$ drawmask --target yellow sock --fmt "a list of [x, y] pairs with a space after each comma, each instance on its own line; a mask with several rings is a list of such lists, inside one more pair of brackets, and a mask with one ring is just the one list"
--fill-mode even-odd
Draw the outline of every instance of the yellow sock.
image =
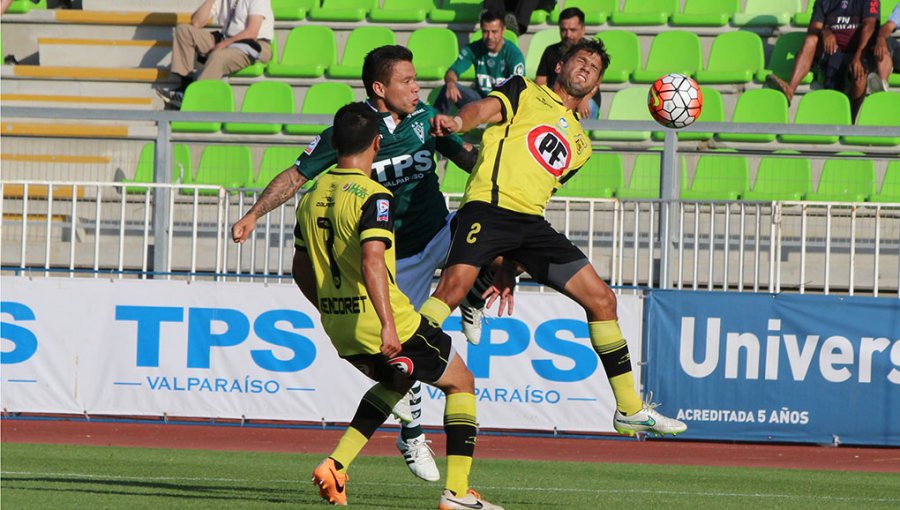
[[339, 441], [334, 451], [330, 456], [332, 458], [341, 465], [341, 471], [344, 472], [355, 459], [368, 441], [367, 437], [353, 427], [349, 427]]
[[425, 317], [426, 319], [440, 327], [443, 323], [450, 315], [451, 311], [448, 305], [439, 299], [432, 296], [427, 299], [419, 309], [419, 313]]
[[603, 364], [617, 403], [618, 410], [626, 415], [634, 414], [642, 409], [643, 405], [640, 397], [635, 389], [628, 348], [616, 320], [606, 321], [589, 322], [589, 332], [593, 348], [600, 358]]
[[471, 468], [477, 433], [475, 396], [471, 393], [454, 393], [447, 396], [445, 406], [444, 421], [445, 431], [447, 435], [447, 452], [448, 466], [446, 483], [445, 487], [460, 496], [464, 496], [469, 488], [468, 479]]

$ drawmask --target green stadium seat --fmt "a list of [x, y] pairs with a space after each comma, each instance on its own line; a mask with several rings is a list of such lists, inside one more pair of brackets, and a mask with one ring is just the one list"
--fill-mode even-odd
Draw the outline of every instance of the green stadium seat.
[[806, 10], [798, 12], [793, 16], [792, 21], [792, 25], [799, 27], [807, 27], [810, 23], [814, 5], [815, 5], [815, 0], [807, 0], [807, 6]]
[[[876, 93], [866, 97], [857, 116], [856, 126], [890, 126], [897, 127], [900, 123], [900, 92], [885, 91]], [[841, 141], [846, 144], [858, 145], [893, 146], [900, 144], [900, 137], [844, 136]]]
[[[695, 123], [699, 126], [705, 122], [725, 122], [724, 105], [722, 97], [719, 91], [711, 87], [701, 86], [701, 90], [703, 97], [703, 105], [700, 117]], [[714, 135], [712, 132], [685, 131], [676, 130], [677, 136], [679, 141], [703, 141], [712, 139]], [[658, 141], [664, 140], [664, 132], [654, 132], [652, 138]]]
[[[241, 113], [260, 113], [295, 114], [295, 106], [294, 93], [290, 85], [284, 82], [271, 80], [254, 83], [246, 90], [241, 109]], [[279, 134], [282, 129], [282, 123], [242, 123], [228, 122], [223, 124], [223, 129], [226, 133], [241, 134]]]
[[686, 0], [683, 12], [673, 12], [671, 19], [672, 26], [702, 26], [717, 27], [727, 25], [732, 16], [740, 9], [740, 0]]
[[613, 12], [609, 21], [614, 25], [638, 25], [642, 26], [655, 25], [665, 25], [668, 21], [670, 16], [679, 9], [679, 0], [625, 0], [625, 3], [621, 11]]
[[[794, 120], [794, 124], [851, 125], [850, 101], [844, 93], [833, 90], [822, 89], [813, 91], [803, 96], [798, 106]], [[837, 143], [839, 136], [824, 136], [788, 134], [778, 135], [779, 141], [786, 143], [799, 143], [830, 144]]]
[[[745, 92], [739, 96], [732, 120], [733, 123], [758, 123], [787, 124], [789, 120], [788, 104], [784, 95], [779, 91], [768, 89], [754, 89]], [[716, 136], [721, 141], [744, 142], [771, 142], [775, 140], [775, 134], [752, 134], [720, 133]]]
[[264, 189], [275, 177], [295, 163], [300, 153], [298, 149], [292, 146], [273, 146], [265, 149], [254, 183], [253, 188], [258, 189]]
[[315, 21], [334, 21], [353, 22], [364, 21], [369, 12], [378, 7], [378, 0], [322, 0], [321, 6], [315, 4], [308, 15], [309, 19]]
[[[564, 8], [576, 7], [581, 9], [585, 14], [585, 25], [593, 26], [594, 25], [602, 25], [606, 23], [610, 15], [617, 10], [618, 4], [618, 0], [565, 0]], [[557, 8], [550, 16], [550, 22], [557, 25], [559, 21], [559, 7], [557, 2]]]
[[[175, 144], [172, 147], [172, 159], [173, 163], [171, 179], [171, 183], [177, 184], [187, 179], [193, 180], [193, 173], [190, 150], [187, 145]], [[123, 182], [142, 183], [150, 183], [155, 182], [154, 174], [155, 156], [155, 144], [151, 142], [144, 145], [140, 154], [134, 177], [130, 179], [123, 179]], [[148, 188], [144, 186], [125, 186], [126, 193], [145, 193]]]
[[803, 200], [812, 190], [811, 165], [809, 160], [804, 158], [770, 157], [763, 157], [759, 164], [753, 189], [744, 193], [741, 199], [751, 201], [796, 201]]
[[271, 0], [274, 17], [276, 21], [299, 21], [305, 19], [308, 13], [318, 2], [317, 0]]
[[718, 35], [713, 41], [707, 67], [697, 71], [695, 77], [698, 82], [703, 84], [748, 83], [753, 81], [755, 74], [765, 67], [762, 39], [756, 33], [745, 31], [733, 31]]
[[440, 189], [443, 193], [450, 194], [463, 194], [470, 174], [464, 171], [451, 161], [447, 160], [445, 171], [440, 183]]
[[278, 50], [277, 39], [273, 39], [271, 42], [272, 57], [268, 63], [265, 63], [257, 61], [246, 67], [232, 74], [231, 76], [240, 77], [258, 77], [263, 75], [267, 68], [268, 64], [278, 61]]
[[[617, 192], [617, 197], [621, 199], [660, 199], [660, 155], [656, 153], [636, 155], [632, 169], [632, 173], [627, 187], [620, 188]], [[681, 187], [682, 192], [686, 189], [688, 181], [686, 167], [686, 159], [680, 157]]]
[[[216, 185], [228, 189], [233, 194], [237, 189], [253, 186], [253, 162], [250, 147], [233, 145], [210, 145], [205, 148], [202, 154], [195, 179], [189, 181], [185, 180], [183, 184], [204, 185]], [[214, 195], [218, 193], [214, 190], [197, 190], [198, 195]], [[194, 193], [194, 188], [182, 188], [180, 193], [190, 195]]]
[[807, 195], [807, 200], [814, 201], [853, 202], [863, 202], [870, 196], [875, 195], [877, 179], [873, 161], [866, 159], [831, 159], [826, 161], [823, 167], [817, 191]]
[[555, 28], [548, 28], [537, 32], [532, 35], [525, 57], [526, 69], [526, 76], [532, 79], [534, 78], [542, 56], [544, 51], [547, 47], [560, 41], [559, 31]]
[[328, 78], [347, 79], [360, 79], [362, 75], [362, 67], [366, 54], [377, 47], [396, 44], [396, 34], [387, 27], [377, 26], [362, 26], [351, 31], [344, 46], [343, 56], [340, 63], [329, 67], [326, 72]]
[[550, 12], [544, 10], [546, 6], [539, 3], [538, 7], [532, 12], [529, 23], [529, 26], [534, 26], [543, 24], [547, 22], [552, 14], [556, 12], [557, 16], [560, 9], [558, 0], [557, 2], [555, 2]]
[[383, 0], [382, 7], [372, 9], [369, 15], [370, 21], [378, 23], [417, 23], [425, 21], [426, 17], [434, 7], [433, 0]]
[[458, 54], [457, 40], [454, 32], [446, 28], [429, 27], [416, 30], [410, 35], [407, 46], [414, 56], [414, 63], [419, 80], [442, 80], [446, 72], [457, 58]]
[[33, 9], [47, 9], [47, 0], [41, 0], [36, 3], [29, 0], [14, 0], [8, 7], [4, 14], [25, 14], [29, 12]]
[[800, 0], [746, 0], [745, 8], [743, 12], [735, 13], [732, 19], [732, 24], [736, 26], [782, 26], [787, 25], [795, 14], [802, 11]]
[[[756, 80], [764, 83], [766, 76], [773, 73], [785, 80], [790, 80], [794, 67], [797, 55], [802, 47], [806, 34], [805, 32], [790, 32], [780, 36], [776, 42], [769, 59], [769, 63], [767, 67], [757, 73]], [[809, 72], [800, 83], [805, 84], [812, 83], [813, 73]]]
[[[343, 106], [354, 101], [353, 89], [345, 83], [331, 82], [321, 82], [313, 85], [308, 89], [299, 113], [311, 115], [333, 115]], [[295, 135], [318, 135], [332, 123], [326, 124], [287, 124], [284, 128], [284, 133]]]
[[749, 166], [746, 158], [739, 156], [721, 156], [703, 155], [698, 160], [695, 175], [690, 188], [682, 191], [682, 200], [738, 200], [749, 187]]
[[628, 82], [631, 75], [641, 64], [641, 48], [639, 39], [634, 32], [623, 30], [609, 30], [599, 34], [594, 38], [602, 40], [608, 53], [616, 57], [611, 59], [610, 65], [603, 76], [603, 83], [615, 84]]
[[623, 185], [624, 179], [623, 163], [620, 154], [614, 152], [594, 151], [592, 155], [582, 168], [557, 191], [556, 196], [560, 197], [583, 198], [612, 198]]
[[900, 73], [892, 73], [889, 78], [888, 82], [890, 87], [900, 87]]
[[274, 60], [267, 66], [267, 75], [275, 77], [308, 78], [318, 78], [324, 76], [325, 70], [337, 64], [335, 34], [330, 27], [321, 25], [302, 25], [292, 29], [288, 36], [279, 63]]
[[[647, 107], [647, 91], [645, 87], [630, 87], [618, 91], [613, 97], [608, 116], [608, 120], [653, 120]], [[652, 132], [616, 131], [592, 130], [589, 137], [594, 140], [641, 141], [649, 140]]]
[[691, 76], [696, 73], [702, 66], [702, 54], [700, 40], [695, 33], [687, 31], [668, 31], [657, 35], [653, 40], [645, 69], [636, 69], [632, 74], [632, 81], [639, 83], [652, 83], [664, 75], [671, 73], [678, 73]]
[[880, 192], [870, 197], [870, 202], [887, 203], [896, 203], [900, 204], [900, 160], [895, 159], [889, 163], [885, 173]]
[[476, 23], [479, 19], [483, 4], [483, 0], [450, 0], [441, 8], [434, 8], [429, 15], [429, 20], [434, 23]]
[[[220, 80], [202, 80], [191, 83], [186, 89], [181, 108], [181, 112], [214, 112], [233, 113], [236, 109], [232, 90], [228, 83]], [[222, 126], [220, 122], [172, 122], [172, 132], [195, 132], [212, 133], [219, 132]]]

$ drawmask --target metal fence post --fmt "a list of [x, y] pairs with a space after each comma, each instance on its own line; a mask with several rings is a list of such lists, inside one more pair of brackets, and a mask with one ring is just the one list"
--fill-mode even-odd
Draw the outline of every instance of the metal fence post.
[[677, 149], [677, 135], [675, 130], [665, 129], [664, 149], [661, 159], [660, 184], [662, 206], [659, 211], [659, 221], [658, 230], [660, 238], [659, 287], [663, 289], [671, 288], [670, 263], [672, 250], [671, 227], [671, 209], [678, 197], [678, 191], [680, 187], [680, 172], [676, 171], [678, 158]]
[[[153, 212], [153, 235], [154, 239], [151, 272], [169, 272], [167, 252], [169, 237], [168, 227], [170, 214], [170, 196], [171, 190], [168, 186], [154, 187]], [[158, 184], [171, 184], [172, 164], [170, 145], [171, 129], [169, 121], [161, 118], [157, 124], [157, 136], [155, 144], [154, 175], [154, 182]]]

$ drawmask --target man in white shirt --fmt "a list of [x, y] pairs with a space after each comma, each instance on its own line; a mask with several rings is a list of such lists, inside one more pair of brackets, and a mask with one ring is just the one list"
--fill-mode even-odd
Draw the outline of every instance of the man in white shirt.
[[[205, 60], [205, 66], [197, 80], [217, 79], [246, 67], [257, 61], [268, 62], [272, 57], [271, 42], [274, 37], [274, 17], [270, 0], [205, 0], [192, 15], [190, 24], [181, 24], [175, 28], [171, 71], [182, 81], [177, 89], [159, 92], [172, 106], [179, 107], [185, 90], [191, 81], [197, 59]], [[220, 30], [211, 32], [203, 28], [211, 22], [221, 26]]]
[[874, 54], [877, 66], [877, 73], [869, 73], [869, 88], [871, 92], [887, 90], [889, 77], [894, 72], [900, 72], [900, 40], [891, 36], [900, 26], [900, 4], [897, 4], [890, 15], [877, 34], [874, 50]]

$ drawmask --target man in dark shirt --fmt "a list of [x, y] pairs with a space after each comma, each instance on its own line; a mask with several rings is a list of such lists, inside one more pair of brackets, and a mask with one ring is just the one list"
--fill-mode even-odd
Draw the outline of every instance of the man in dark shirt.
[[814, 60], [818, 60], [819, 71], [822, 75], [825, 88], [843, 91], [849, 95], [854, 119], [865, 95], [867, 71], [864, 62], [863, 55], [869, 48], [880, 14], [880, 0], [816, 0], [806, 39], [796, 59], [794, 69], [789, 83], [774, 74], [767, 76], [766, 81], [769, 86], [782, 91], [790, 103], [797, 87], [810, 70]]
[[[572, 7], [561, 10], [559, 18], [560, 42], [548, 46], [543, 53], [536, 74], [535, 83], [539, 85], [546, 85], [551, 88], [557, 79], [556, 65], [562, 60], [563, 54], [572, 46], [585, 38], [585, 13], [576, 7]], [[595, 119], [599, 117], [601, 98], [598, 90], [584, 97], [578, 107], [577, 112], [581, 118], [590, 118]]]

